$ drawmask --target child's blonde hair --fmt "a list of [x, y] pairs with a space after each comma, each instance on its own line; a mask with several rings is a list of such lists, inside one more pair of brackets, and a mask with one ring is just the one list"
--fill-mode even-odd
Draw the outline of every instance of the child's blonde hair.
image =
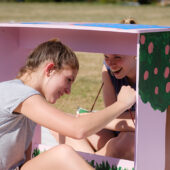
[[130, 17], [128, 17], [122, 20], [121, 21], [120, 23], [123, 24], [137, 24], [137, 23], [134, 18]]
[[17, 78], [19, 78], [25, 73], [28, 71], [33, 72], [37, 68], [41, 65], [40, 64], [46, 61], [51, 61], [54, 63], [56, 71], [57, 70], [61, 70], [64, 66], [68, 66], [72, 69], [80, 70], [79, 69], [79, 63], [75, 53], [68, 47], [58, 40], [57, 39], [53, 39], [46, 42], [41, 43], [38, 47], [34, 49], [32, 53], [28, 56], [25, 66], [22, 67], [19, 72], [17, 76]]

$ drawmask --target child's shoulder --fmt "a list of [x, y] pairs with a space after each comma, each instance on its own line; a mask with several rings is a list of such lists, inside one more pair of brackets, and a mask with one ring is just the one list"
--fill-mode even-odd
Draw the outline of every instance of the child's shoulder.
[[15, 92], [15, 90], [20, 91], [24, 90], [25, 91], [27, 90], [39, 92], [29, 86], [25, 85], [21, 80], [18, 79], [14, 79], [12, 80], [5, 81], [0, 83], [0, 90], [6, 89], [11, 90]]
[[22, 81], [18, 79], [14, 79], [14, 80], [5, 81], [0, 83], [0, 88], [1, 98], [12, 98], [19, 97], [21, 98], [25, 96], [28, 97], [33, 94], [41, 94], [38, 91], [24, 84], [23, 83]]
[[28, 86], [23, 84], [21, 80], [18, 79], [7, 81], [0, 83], [0, 110], [4, 110], [5, 107], [7, 111], [8, 109], [8, 112], [12, 113], [15, 108], [22, 102], [26, 99], [35, 94], [40, 94], [39, 92], [32, 88]]
[[7, 88], [12, 86], [21, 85], [22, 84], [21, 80], [17, 79], [12, 79], [14, 80], [9, 80], [1, 82], [0, 83], [0, 88]]

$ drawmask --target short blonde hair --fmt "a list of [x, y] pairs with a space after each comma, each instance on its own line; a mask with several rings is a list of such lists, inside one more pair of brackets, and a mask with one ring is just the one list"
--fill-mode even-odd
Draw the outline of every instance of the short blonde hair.
[[41, 64], [46, 61], [51, 61], [54, 63], [56, 70], [60, 70], [64, 68], [64, 66], [68, 66], [72, 69], [80, 70], [79, 69], [79, 63], [75, 53], [72, 50], [57, 39], [53, 39], [42, 43], [36, 47], [33, 51], [28, 57], [26, 63], [20, 70], [17, 76], [17, 78], [19, 78], [28, 71], [31, 72], [35, 71], [40, 65]]
[[137, 23], [134, 18], [130, 17], [128, 17], [122, 20], [121, 21], [120, 23], [123, 24], [137, 24]]

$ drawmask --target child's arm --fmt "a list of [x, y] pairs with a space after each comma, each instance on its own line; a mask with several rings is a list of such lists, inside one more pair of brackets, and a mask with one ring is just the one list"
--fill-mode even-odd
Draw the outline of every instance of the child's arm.
[[[110, 130], [119, 131], [134, 131], [135, 129], [135, 127], [133, 121], [132, 121], [130, 113], [128, 111], [123, 113], [121, 115], [109, 123], [105, 128]], [[102, 79], [104, 83], [103, 90], [103, 98], [105, 106], [106, 108], [115, 102], [116, 102], [117, 98], [115, 93], [114, 86], [111, 81], [107, 70], [105, 65], [103, 65], [102, 72]], [[132, 112], [134, 116], [134, 114], [136, 113]]]
[[103, 128], [104, 127], [112, 120], [118, 116], [123, 112], [131, 107], [135, 102], [135, 92], [132, 88], [128, 87], [123, 87], [120, 92], [118, 96], [118, 100], [117, 102], [101, 111], [91, 113], [84, 116], [76, 117], [70, 114], [66, 114], [63, 112], [58, 110], [53, 106], [47, 103], [45, 99], [41, 96], [40, 95], [36, 95], [32, 96], [27, 99], [21, 104], [18, 107], [15, 111], [16, 111], [23, 114], [32, 120], [38, 123], [39, 124], [44, 126], [65, 136], [68, 136], [73, 138], [80, 139], [84, 138], [92, 134], [97, 132]]
[[[122, 113], [120, 116], [114, 119], [105, 126], [104, 128], [107, 129], [115, 131], [130, 132], [134, 132], [135, 130], [135, 126], [131, 116], [130, 115], [129, 111]], [[86, 110], [84, 111], [85, 110], [81, 110], [82, 112], [79, 113], [78, 111], [76, 115], [77, 117], [80, 116], [84, 116], [90, 113]], [[134, 118], [135, 113], [136, 112], [132, 111], [131, 112]]]
[[[115, 131], [130, 132], [134, 132], [135, 130], [135, 126], [133, 121], [130, 115], [129, 111], [122, 113], [122, 115], [121, 115], [117, 118], [113, 120], [105, 126], [105, 129], [107, 129]], [[134, 113], [136, 112], [132, 111], [133, 116], [136, 114]]]
[[102, 79], [104, 83], [103, 90], [103, 98], [105, 107], [107, 107], [114, 103], [117, 99], [114, 86], [113, 85], [110, 79], [110, 77], [105, 65], [103, 65], [102, 72]]

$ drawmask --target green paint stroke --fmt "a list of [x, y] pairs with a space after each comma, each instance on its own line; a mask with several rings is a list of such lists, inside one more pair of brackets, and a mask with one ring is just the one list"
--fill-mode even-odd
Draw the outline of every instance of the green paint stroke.
[[141, 98], [144, 103], [149, 102], [154, 110], [159, 110], [162, 112], [164, 112], [170, 104], [170, 32], [158, 32], [154, 33], [144, 33], [140, 35], [140, 48], [139, 55], [140, 53], [139, 65], [140, 69], [139, 74], [139, 93], [141, 97]]
[[112, 166], [107, 162], [109, 161], [103, 161], [100, 163], [95, 162], [95, 160], [93, 160], [89, 161], [91, 162], [87, 161], [94, 169], [95, 167], [95, 170], [134, 170], [134, 168], [131, 169], [127, 168], [117, 167], [116, 165], [112, 165]]

